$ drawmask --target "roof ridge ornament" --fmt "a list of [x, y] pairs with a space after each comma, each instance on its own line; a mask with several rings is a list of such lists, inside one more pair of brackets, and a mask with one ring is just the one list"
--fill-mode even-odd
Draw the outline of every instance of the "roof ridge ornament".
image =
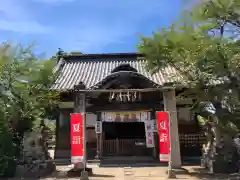
[[86, 87], [84, 83], [82, 82], [78, 82], [80, 83], [74, 86], [74, 91], [76, 91], [86, 89]]
[[124, 64], [121, 64], [114, 68], [111, 72], [111, 73], [115, 73], [121, 71], [125, 71], [138, 72], [136, 68], [132, 67], [131, 64], [127, 63], [122, 63]]

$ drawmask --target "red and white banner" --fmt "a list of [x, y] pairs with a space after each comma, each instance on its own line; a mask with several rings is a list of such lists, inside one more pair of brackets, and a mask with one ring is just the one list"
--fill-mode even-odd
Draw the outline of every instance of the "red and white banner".
[[157, 125], [158, 129], [159, 141], [159, 158], [161, 162], [167, 162], [169, 161], [170, 149], [170, 144], [169, 127], [169, 113], [164, 111], [160, 112], [156, 112]]
[[151, 148], [154, 147], [154, 141], [153, 126], [153, 121], [151, 120], [147, 121], [145, 121], [145, 125], [146, 141], [146, 146], [147, 148]]
[[83, 163], [84, 161], [84, 145], [83, 128], [83, 114], [77, 113], [72, 113], [71, 116], [71, 129], [70, 127], [71, 134], [71, 138], [70, 136], [71, 142], [71, 163], [74, 164]]

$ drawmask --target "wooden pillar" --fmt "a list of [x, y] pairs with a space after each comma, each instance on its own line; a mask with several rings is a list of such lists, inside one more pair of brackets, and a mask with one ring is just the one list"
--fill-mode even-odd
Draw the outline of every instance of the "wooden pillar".
[[[97, 144], [96, 154], [95, 158], [98, 159], [100, 158], [100, 153], [101, 155], [100, 150], [100, 145], [101, 147], [100, 141], [100, 137], [102, 132], [99, 133], [98, 131], [98, 134], [96, 130], [96, 141], [97, 139], [96, 146]], [[97, 115], [97, 120], [95, 130], [98, 129], [101, 131], [102, 131], [101, 116], [101, 113], [98, 112]], [[101, 127], [98, 126], [100, 126], [101, 124]]]
[[76, 113], [85, 113], [86, 111], [85, 93], [83, 92], [79, 92], [79, 90], [81, 90], [85, 89], [85, 85], [81, 84], [77, 85], [74, 87], [75, 93], [74, 111]]
[[103, 142], [105, 138], [104, 133], [103, 131], [100, 135], [100, 158], [104, 157], [103, 156]]
[[56, 121], [55, 137], [55, 148], [54, 155], [54, 159], [57, 159], [58, 157], [59, 148], [59, 144], [60, 138], [59, 139], [60, 128], [59, 123], [61, 116], [61, 110], [59, 114], [59, 115]]
[[171, 148], [170, 155], [170, 159], [172, 168], [175, 169], [181, 168], [181, 163], [180, 148], [179, 139], [178, 126], [177, 113], [176, 102], [175, 89], [168, 89], [170, 90], [163, 91], [164, 109], [164, 110], [169, 112], [170, 120], [170, 150]]
[[[78, 91], [81, 90], [85, 89], [85, 85], [81, 83], [78, 85], [74, 86], [75, 94], [74, 111], [74, 113], [83, 113], [83, 138], [87, 138], [86, 137], [86, 104], [85, 93], [83, 92]], [[84, 145], [83, 143], [84, 149], [84, 158], [85, 162], [87, 162], [87, 158], [86, 143], [85, 139], [84, 140]], [[79, 169], [83, 168], [82, 165], [78, 164], [74, 167], [77, 169]], [[84, 164], [85, 166], [87, 165], [85, 164]]]
[[96, 135], [97, 141], [96, 146], [97, 144], [96, 154], [95, 158], [98, 159], [100, 158], [100, 133], [97, 133]]
[[157, 138], [158, 134], [156, 132], [152, 133], [154, 134], [153, 138], [154, 136], [154, 141], [153, 154], [154, 159], [157, 159], [158, 158], [158, 154], [157, 151], [158, 153], [157, 148], [157, 144], [159, 141], [158, 140], [158, 136]]
[[102, 113], [101, 111], [100, 115], [100, 119], [102, 123], [102, 131], [99, 135], [99, 149], [100, 153], [99, 151], [100, 157], [101, 159], [103, 156], [103, 139], [104, 131], [103, 133], [104, 128], [103, 127], [104, 117], [105, 117]]

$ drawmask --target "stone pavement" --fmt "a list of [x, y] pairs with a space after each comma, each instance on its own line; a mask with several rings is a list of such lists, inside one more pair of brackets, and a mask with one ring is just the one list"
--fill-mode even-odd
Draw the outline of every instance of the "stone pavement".
[[[127, 167], [122, 167], [116, 168], [118, 167], [110, 168], [101, 168], [96, 166], [91, 168], [93, 168], [93, 176], [89, 177], [90, 180], [163, 180], [167, 179], [167, 177], [166, 173], [167, 167], [138, 167], [140, 168], [133, 167], [135, 168]], [[43, 180], [47, 180], [60, 179], [58, 180], [65, 179], [77, 180], [81, 179], [78, 177], [70, 178], [71, 177], [66, 178], [66, 172], [68, 171], [69, 167], [65, 166], [59, 166], [57, 167], [58, 173], [52, 176], [53, 177], [44, 178], [40, 178]], [[189, 179], [194, 180], [198, 178], [191, 177], [188, 175], [177, 175], [178, 180], [179, 179]]]
[[[99, 167], [96, 165], [92, 165], [93, 171], [94, 175], [89, 177], [89, 180], [165, 180], [167, 179], [166, 170], [167, 172], [167, 167], [114, 167], [110, 168], [110, 167], [105, 168]], [[189, 172], [189, 174], [177, 174], [177, 179], [188, 180], [240, 180], [240, 175], [237, 174], [233, 175], [212, 175], [207, 173], [202, 169], [198, 166], [187, 166], [183, 168], [186, 168]], [[41, 180], [54, 180], [56, 179], [61, 180], [65, 179], [74, 180], [79, 180], [80, 178], [81, 177], [77, 177], [71, 178], [66, 176], [66, 172], [70, 169], [70, 167], [64, 166], [59, 166], [57, 167], [58, 173], [54, 174], [50, 177], [46, 178], [41, 178]]]
[[[134, 167], [127, 167], [101, 168], [96, 166], [92, 166], [94, 175], [89, 177], [89, 180], [167, 180], [167, 176], [166, 173], [167, 167], [138, 167], [140, 168]], [[240, 180], [240, 176], [238, 174], [236, 175], [214, 175], [206, 174], [206, 172], [200, 170], [198, 171], [195, 169], [202, 169], [196, 166], [192, 167], [190, 166], [186, 166], [188, 167], [183, 167], [189, 170], [189, 174], [177, 174], [177, 179], [188, 180]], [[66, 166], [57, 166], [57, 172], [53, 173], [51, 176], [43, 178], [31, 179], [28, 180], [63, 180], [67, 179], [72, 180], [80, 180], [80, 176], [78, 177], [68, 177], [67, 175], [67, 171], [71, 169], [71, 167], [64, 165]], [[18, 180], [22, 179], [19, 177], [17, 177], [13, 179], [8, 179], [11, 180]], [[25, 177], [24, 180], [26, 180]]]

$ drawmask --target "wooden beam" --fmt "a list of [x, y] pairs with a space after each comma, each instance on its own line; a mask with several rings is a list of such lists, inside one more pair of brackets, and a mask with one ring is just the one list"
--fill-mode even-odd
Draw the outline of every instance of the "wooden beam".
[[126, 103], [126, 104], [121, 103], [117, 104], [105, 104], [94, 105], [90, 107], [87, 108], [87, 111], [90, 112], [96, 112], [107, 111], [111, 110], [114, 111], [118, 110], [123, 111], [128, 111], [133, 110], [133, 111], [137, 110], [148, 109], [157, 109], [161, 107], [162, 106], [164, 105], [159, 102], [147, 103], [143, 103], [139, 102], [141, 103], [134, 103], [130, 104]]
[[[66, 102], [59, 102], [59, 108], [62, 109], [74, 108], [74, 102], [72, 101], [68, 101]], [[191, 105], [193, 104], [193, 100], [191, 99], [178, 99], [177, 97], [176, 101], [177, 99], [177, 105]], [[163, 101], [157, 103], [155, 102], [152, 103], [153, 106], [157, 105], [158, 106], [159, 104], [163, 104]], [[86, 101], [86, 107], [90, 107], [91, 104], [88, 104]], [[139, 103], [135, 103], [138, 104], [142, 104], [141, 102], [137, 102]], [[146, 104], [145, 102], [144, 104]]]
[[110, 92], [137, 92], [135, 91], [140, 92], [147, 92], [162, 91], [174, 90], [178, 87], [174, 87], [169, 86], [169, 87], [153, 88], [136, 89], [84, 89], [74, 90], [72, 91], [85, 92], [100, 92], [104, 93], [105, 91], [105, 93]]

